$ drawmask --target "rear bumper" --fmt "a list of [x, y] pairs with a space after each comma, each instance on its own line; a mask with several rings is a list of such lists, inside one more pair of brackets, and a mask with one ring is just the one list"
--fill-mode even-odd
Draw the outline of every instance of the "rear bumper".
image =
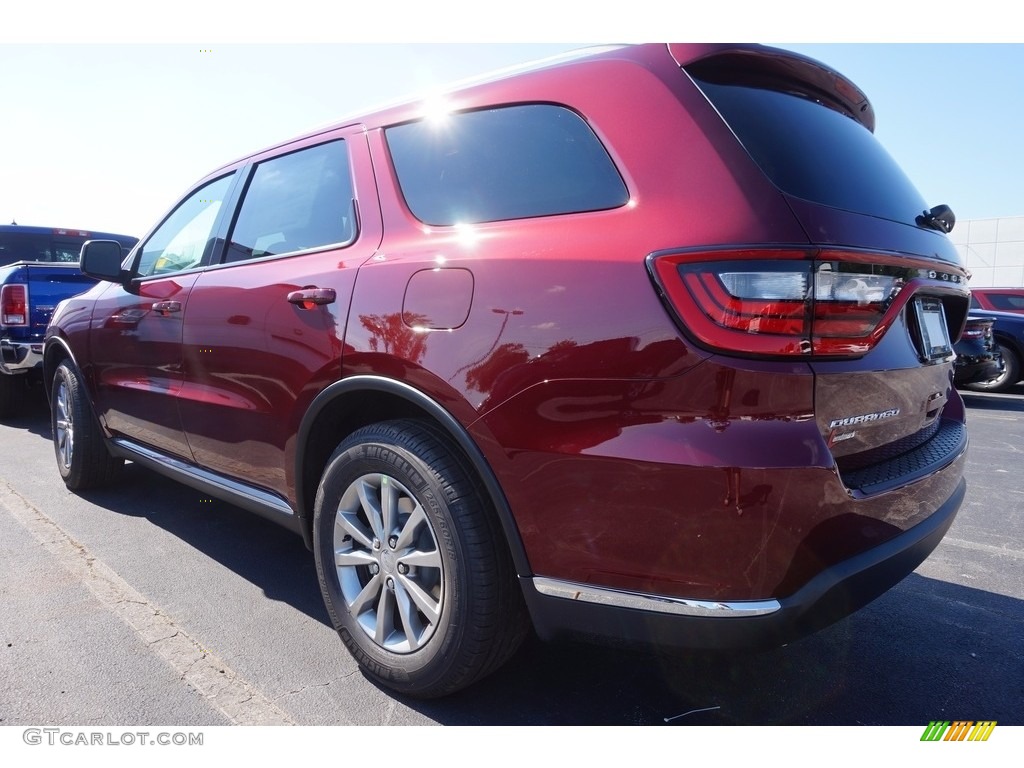
[[522, 578], [522, 586], [538, 636], [545, 639], [574, 638], [669, 648], [708, 649], [775, 647], [806, 635], [842, 619], [875, 599], [911, 573], [938, 545], [955, 518], [965, 496], [966, 482], [962, 478], [951, 495], [933, 514], [915, 526], [873, 548], [828, 567], [787, 597], [754, 601], [717, 602], [629, 592], [543, 578]]
[[990, 354], [986, 356], [960, 358], [954, 370], [954, 384], [958, 386], [989, 381], [998, 377], [1003, 373], [1004, 365], [1002, 359]]

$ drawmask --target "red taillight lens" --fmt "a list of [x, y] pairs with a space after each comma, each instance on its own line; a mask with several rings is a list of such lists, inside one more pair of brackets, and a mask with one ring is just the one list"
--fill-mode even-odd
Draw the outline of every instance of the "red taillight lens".
[[750, 251], [709, 254], [715, 261], [694, 261], [693, 254], [661, 256], [653, 259], [654, 272], [670, 303], [687, 329], [708, 346], [729, 351], [760, 355], [806, 355], [851, 356], [867, 353], [884, 332], [886, 311], [907, 282], [900, 269], [866, 263], [861, 254], [846, 262], [838, 252], [817, 253], [797, 250]]
[[28, 325], [28, 290], [25, 284], [12, 284], [0, 287], [0, 324], [11, 326], [21, 326]]

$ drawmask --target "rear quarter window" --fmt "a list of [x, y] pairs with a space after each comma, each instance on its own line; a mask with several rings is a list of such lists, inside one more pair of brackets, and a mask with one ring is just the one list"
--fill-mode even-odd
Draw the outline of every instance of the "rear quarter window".
[[424, 120], [390, 127], [384, 132], [402, 193], [412, 214], [425, 223], [439, 225], [496, 221], [610, 209], [625, 205], [629, 197], [625, 184], [601, 142], [580, 115], [560, 105], [530, 104], [451, 114], [439, 120]]

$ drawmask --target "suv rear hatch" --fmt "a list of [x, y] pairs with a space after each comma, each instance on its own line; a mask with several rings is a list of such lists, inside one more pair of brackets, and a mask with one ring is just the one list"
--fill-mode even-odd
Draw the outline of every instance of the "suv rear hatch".
[[[690, 48], [670, 45], [670, 51], [728, 125], [738, 141], [783, 196], [811, 243], [731, 253], [729, 261], [695, 264], [688, 258], [670, 266], [678, 270], [690, 294], [685, 301], [694, 311], [683, 322], [711, 347], [754, 355], [807, 360], [815, 374], [815, 416], [846, 484], [856, 494], [877, 492], [931, 472], [957, 452], [944, 443], [967, 440], [951, 380], [952, 342], [960, 335], [968, 309], [965, 270], [941, 223], [927, 213], [925, 201], [873, 135], [874, 115], [868, 99], [848, 80], [817, 62], [785, 51], [756, 47], [702, 49], [695, 61], [681, 61]], [[950, 420], [941, 418], [948, 402]]]

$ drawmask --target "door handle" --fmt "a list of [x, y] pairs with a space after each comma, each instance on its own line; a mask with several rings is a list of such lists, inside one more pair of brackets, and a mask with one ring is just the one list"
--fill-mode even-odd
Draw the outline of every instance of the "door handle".
[[168, 316], [172, 313], [176, 313], [181, 311], [181, 304], [177, 301], [164, 301], [160, 302], [157, 302], [152, 305], [152, 310], [158, 313], [162, 316]]
[[320, 288], [313, 286], [308, 286], [301, 289], [288, 293], [287, 300], [303, 309], [309, 310], [314, 308], [319, 305], [333, 304], [336, 300], [336, 290], [329, 288]]

